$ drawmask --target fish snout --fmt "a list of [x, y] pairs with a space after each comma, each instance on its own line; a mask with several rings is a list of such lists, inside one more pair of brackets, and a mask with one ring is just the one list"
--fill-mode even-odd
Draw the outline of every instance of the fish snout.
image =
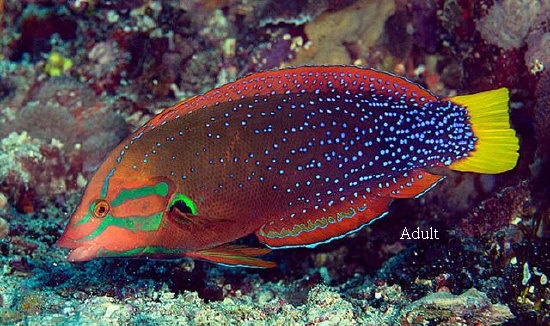
[[72, 238], [66, 234], [63, 234], [56, 244], [57, 248], [66, 248], [71, 250], [67, 256], [66, 261], [74, 262], [83, 261], [87, 261], [92, 259], [96, 257], [99, 249], [99, 247], [93, 243], [82, 243], [82, 242]]
[[66, 261], [73, 262], [81, 262], [90, 260], [96, 258], [99, 250], [99, 247], [94, 245], [87, 244], [83, 244], [70, 251], [69, 255], [66, 257]]
[[63, 248], [74, 249], [78, 247], [79, 245], [76, 240], [70, 237], [69, 237], [65, 232], [57, 242], [56, 245], [59, 248]]

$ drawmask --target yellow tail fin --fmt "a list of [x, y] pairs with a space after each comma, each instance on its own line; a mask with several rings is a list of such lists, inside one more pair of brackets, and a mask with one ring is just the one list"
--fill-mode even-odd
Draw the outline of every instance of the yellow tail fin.
[[516, 165], [519, 155], [519, 142], [515, 132], [510, 126], [508, 109], [509, 93], [507, 87], [465, 96], [458, 96], [449, 98], [450, 101], [465, 107], [469, 113], [471, 126], [474, 136], [478, 138], [474, 151], [470, 152], [468, 156], [450, 165], [451, 169], [459, 171], [485, 173], [493, 174], [507, 171], [513, 169]]

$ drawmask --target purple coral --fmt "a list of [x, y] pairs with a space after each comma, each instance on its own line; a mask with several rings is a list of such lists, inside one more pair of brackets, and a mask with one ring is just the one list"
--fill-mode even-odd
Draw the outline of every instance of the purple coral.
[[542, 76], [537, 85], [536, 92], [535, 94], [537, 99], [536, 105], [534, 111], [535, 131], [535, 135], [538, 141], [539, 147], [539, 154], [546, 160], [550, 160], [550, 72], [546, 72]]
[[546, 66], [550, 66], [550, 51], [547, 49], [550, 49], [550, 32], [545, 32], [542, 30], [535, 30], [529, 35], [527, 39], [528, 49], [525, 54], [525, 60], [526, 64], [532, 73], [536, 73], [544, 70]]
[[486, 16], [480, 19], [477, 23], [477, 29], [485, 40], [490, 43], [498, 46], [505, 50], [511, 50], [523, 46], [531, 28], [537, 20], [537, 15], [541, 10], [541, 4], [539, 1], [521, 0], [503, 0], [505, 1], [495, 3]]

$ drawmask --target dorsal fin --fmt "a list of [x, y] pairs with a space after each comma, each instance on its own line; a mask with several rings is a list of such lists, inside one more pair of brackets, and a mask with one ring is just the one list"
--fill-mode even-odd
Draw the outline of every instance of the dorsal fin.
[[[152, 130], [161, 126], [168, 121], [201, 109], [224, 102], [237, 101], [256, 96], [264, 96], [273, 92], [282, 94], [288, 91], [300, 92], [303, 90], [327, 92], [331, 91], [330, 85], [332, 80], [340, 80], [344, 81], [341, 85], [346, 85], [346, 90], [351, 91], [360, 90], [364, 84], [372, 84], [372, 87], [386, 91], [386, 87], [391, 84], [395, 89], [394, 95], [403, 94], [421, 105], [428, 102], [437, 101], [436, 97], [428, 90], [402, 77], [365, 67], [333, 65], [325, 66], [304, 66], [290, 67], [283, 69], [263, 71], [240, 78], [233, 82], [211, 90], [202, 95], [197, 95], [180, 102], [158, 114], [134, 133], [135, 135]], [[352, 83], [351, 79], [362, 79], [362, 83]], [[288, 87], [297, 84], [299, 88]], [[349, 84], [344, 83], [349, 80]]]

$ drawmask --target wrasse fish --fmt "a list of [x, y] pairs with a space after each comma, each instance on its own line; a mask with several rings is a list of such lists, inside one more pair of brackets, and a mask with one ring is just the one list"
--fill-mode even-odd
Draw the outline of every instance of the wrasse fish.
[[98, 257], [190, 257], [233, 266], [271, 267], [276, 264], [255, 257], [271, 251], [266, 248], [251, 248], [230, 243], [235, 240], [254, 232], [262, 243], [271, 248], [311, 247], [343, 237], [386, 215], [392, 199], [419, 197], [445, 178], [425, 170], [431, 167], [445, 167], [453, 170], [483, 173], [500, 173], [514, 168], [518, 158], [518, 140], [508, 120], [508, 89], [502, 88], [472, 95], [440, 99], [424, 88], [403, 78], [375, 70], [350, 66], [307, 66], [253, 74], [202, 95], [191, 98], [165, 110], [140, 128], [108, 155], [87, 186], [80, 204], [66, 227], [58, 246], [72, 249], [67, 259], [71, 261], [83, 261]]

